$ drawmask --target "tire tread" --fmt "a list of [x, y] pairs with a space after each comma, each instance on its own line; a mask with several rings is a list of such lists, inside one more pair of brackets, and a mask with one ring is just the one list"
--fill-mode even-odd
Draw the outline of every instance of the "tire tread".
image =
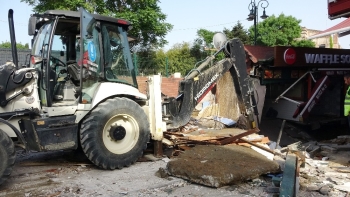
[[[0, 185], [6, 181], [9, 177], [12, 171], [13, 167], [15, 163], [16, 157], [16, 153], [13, 141], [12, 140], [4, 131], [0, 129], [0, 149], [2, 148], [5, 150], [6, 154], [7, 155], [0, 155], [0, 168], [3, 166], [6, 169], [0, 169], [0, 181]], [[5, 157], [5, 159], [3, 158], [1, 157]]]
[[[108, 99], [96, 107], [83, 122], [81, 126], [80, 136], [81, 144], [84, 152], [91, 162], [100, 167], [104, 169], [108, 169], [112, 170], [117, 168], [118, 169], [129, 166], [134, 163], [142, 156], [143, 152], [147, 147], [147, 143], [150, 137], [149, 124], [146, 115], [140, 106], [132, 100], [125, 98], [114, 98], [112, 99]], [[105, 112], [111, 110], [109, 106], [114, 106], [119, 107], [123, 108], [127, 107], [131, 111], [135, 112], [138, 116], [143, 117], [138, 120], [139, 125], [140, 129], [143, 128], [143, 131], [140, 131], [139, 138], [147, 138], [145, 143], [145, 139], [141, 139], [141, 144], [137, 144], [134, 146], [140, 146], [137, 151], [133, 154], [125, 153], [124, 156], [125, 159], [119, 160], [109, 158], [103, 153], [101, 149], [97, 143], [97, 139], [99, 134], [99, 129], [96, 123], [98, 123], [101, 117], [103, 117]]]

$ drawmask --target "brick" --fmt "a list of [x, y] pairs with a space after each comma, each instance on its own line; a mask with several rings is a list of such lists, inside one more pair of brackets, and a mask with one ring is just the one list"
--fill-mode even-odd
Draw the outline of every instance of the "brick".
[[[176, 97], [178, 94], [178, 90], [179, 82], [183, 79], [179, 78], [170, 78], [162, 77], [161, 82], [162, 80], [161, 89], [162, 93], [170, 97]], [[142, 76], [138, 76], [137, 79], [138, 84], [139, 88], [139, 91], [145, 94], [147, 89], [147, 79], [149, 78]]]

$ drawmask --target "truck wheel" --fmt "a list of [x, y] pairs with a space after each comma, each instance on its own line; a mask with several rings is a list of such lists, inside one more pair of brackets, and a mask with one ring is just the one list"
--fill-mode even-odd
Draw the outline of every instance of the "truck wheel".
[[80, 138], [82, 149], [91, 162], [104, 169], [120, 169], [125, 166], [129, 166], [142, 156], [143, 152], [146, 148], [150, 137], [150, 132], [148, 120], [146, 115], [142, 108], [134, 101], [126, 98], [113, 98], [101, 103], [94, 109], [91, 112], [81, 125]]
[[6, 180], [8, 179], [12, 171], [12, 169], [14, 165], [16, 157], [14, 144], [12, 140], [4, 131], [0, 129], [0, 176], [0, 185]]

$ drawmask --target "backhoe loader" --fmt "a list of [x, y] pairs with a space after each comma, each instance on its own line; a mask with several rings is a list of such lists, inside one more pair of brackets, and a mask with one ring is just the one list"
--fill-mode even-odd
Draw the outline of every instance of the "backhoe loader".
[[189, 73], [180, 84], [178, 97], [162, 99], [160, 87], [161, 80], [159, 75], [148, 77], [149, 90], [147, 94], [139, 93], [134, 66], [132, 61], [127, 32], [133, 27], [127, 20], [89, 13], [81, 7], [79, 11], [48, 10], [44, 13], [31, 15], [28, 25], [28, 34], [33, 37], [29, 63], [21, 68], [18, 63], [15, 35], [13, 21], [13, 9], [8, 12], [13, 61], [0, 67], [0, 185], [9, 177], [15, 162], [16, 155], [15, 146], [22, 148], [27, 152], [35, 152], [76, 149], [80, 146], [90, 161], [102, 169], [120, 169], [136, 162], [146, 148], [150, 140], [154, 140], [158, 145], [162, 143], [164, 130], [178, 128], [187, 123], [195, 106], [214, 85], [223, 74], [228, 72], [232, 74], [240, 104], [241, 113], [248, 117], [251, 112], [250, 98], [248, 93], [248, 87], [244, 84], [247, 77], [245, 66], [245, 54], [243, 45], [237, 38], [229, 41], [220, 40], [217, 53], [221, 52], [225, 53], [225, 58], [207, 69], [207, 63], [212, 60], [213, 56], [207, 58], [205, 62], [200, 66]]

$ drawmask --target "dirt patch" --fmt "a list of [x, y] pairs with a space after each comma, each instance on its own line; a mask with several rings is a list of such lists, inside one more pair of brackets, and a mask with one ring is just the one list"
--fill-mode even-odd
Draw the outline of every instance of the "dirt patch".
[[276, 162], [269, 160], [264, 156], [249, 148], [235, 145], [219, 146], [211, 145], [207, 146], [203, 145], [199, 145], [182, 154], [177, 158], [168, 163], [167, 168], [170, 174], [174, 176], [183, 178], [193, 182], [212, 187], [220, 187], [226, 185], [236, 184], [248, 180], [256, 178], [263, 174], [270, 173], [275, 173], [279, 172], [279, 166]]

